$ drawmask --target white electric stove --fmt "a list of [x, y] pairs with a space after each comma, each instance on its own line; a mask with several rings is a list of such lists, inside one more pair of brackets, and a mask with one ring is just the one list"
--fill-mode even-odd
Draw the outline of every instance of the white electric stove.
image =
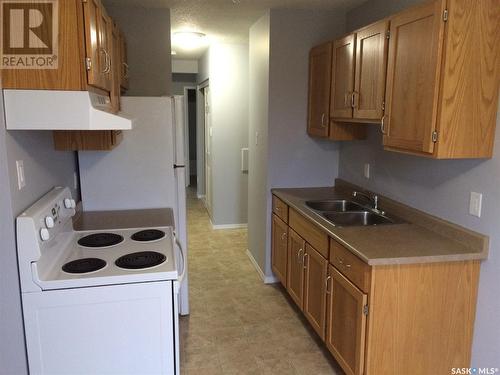
[[116, 229], [93, 231], [73, 231], [72, 217], [75, 213], [75, 203], [68, 188], [55, 188], [17, 218], [17, 238], [24, 321], [30, 374], [179, 374], [179, 349], [177, 293], [184, 274], [184, 255], [171, 227]]

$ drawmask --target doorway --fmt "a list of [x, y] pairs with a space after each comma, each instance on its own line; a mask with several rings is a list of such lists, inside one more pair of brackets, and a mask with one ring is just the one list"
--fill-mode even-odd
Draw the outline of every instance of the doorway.
[[186, 185], [196, 189], [197, 183], [197, 115], [197, 102], [196, 87], [184, 87], [185, 117], [184, 115], [185, 121], [185, 161]]

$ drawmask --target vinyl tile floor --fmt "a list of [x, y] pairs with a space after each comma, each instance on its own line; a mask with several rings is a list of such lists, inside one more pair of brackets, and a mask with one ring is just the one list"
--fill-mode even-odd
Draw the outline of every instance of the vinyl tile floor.
[[190, 315], [180, 318], [181, 363], [181, 375], [220, 375], [245, 374], [254, 375], [300, 375], [343, 374], [316, 334], [312, 330], [300, 312], [279, 284], [264, 285], [247, 255], [247, 231], [243, 229], [212, 230], [203, 202], [197, 199], [192, 189], [188, 191], [188, 234], [190, 293]]

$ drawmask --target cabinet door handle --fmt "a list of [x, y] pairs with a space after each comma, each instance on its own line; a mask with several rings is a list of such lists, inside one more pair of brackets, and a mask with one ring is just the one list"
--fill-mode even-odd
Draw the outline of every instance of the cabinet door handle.
[[346, 108], [349, 107], [348, 101], [349, 95], [350, 97], [350, 92], [346, 92], [344, 96], [344, 105]]
[[340, 265], [343, 265], [344, 264], [343, 260], [339, 257], [337, 256], [336, 258]]
[[106, 74], [110, 72], [111, 68], [111, 63], [109, 55], [106, 49], [105, 48], [101, 48], [100, 51], [104, 54], [105, 62], [105, 66], [102, 72]]
[[325, 113], [322, 114], [321, 122], [321, 126], [324, 128], [326, 127], [325, 120]]
[[300, 254], [304, 252], [305, 251], [301, 248], [300, 248], [297, 253], [297, 261], [299, 264], [303, 262], [303, 258]]
[[287, 236], [287, 234], [286, 233], [282, 233], [281, 238], [283, 240], [285, 240]]
[[325, 280], [325, 288], [326, 294], [331, 294], [331, 290], [329, 290], [330, 279], [331, 281], [332, 277], [329, 275]]
[[[303, 265], [303, 268], [306, 269], [307, 269], [309, 261], [308, 262], [309, 256], [309, 254], [308, 253], [304, 253], [302, 261]], [[307, 259], [307, 263], [306, 261]]]
[[123, 62], [122, 61], [123, 67], [124, 65], [125, 71], [124, 78], [127, 79], [129, 78], [129, 65], [127, 63]]
[[359, 103], [359, 93], [356, 91], [355, 90], [352, 94], [352, 101], [351, 103], [353, 108], [357, 108]]
[[385, 115], [383, 115], [381, 119], [381, 123], [380, 127], [381, 129], [381, 133], [384, 135], [386, 135], [385, 128]]

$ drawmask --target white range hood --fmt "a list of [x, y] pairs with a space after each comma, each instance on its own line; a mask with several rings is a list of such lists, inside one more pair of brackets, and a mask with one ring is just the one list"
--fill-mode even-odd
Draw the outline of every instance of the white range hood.
[[5, 112], [6, 129], [12, 130], [132, 130], [133, 120], [123, 113], [117, 114], [110, 113], [110, 106], [109, 97], [86, 91], [27, 90], [21, 90], [3, 89], [3, 96]]

